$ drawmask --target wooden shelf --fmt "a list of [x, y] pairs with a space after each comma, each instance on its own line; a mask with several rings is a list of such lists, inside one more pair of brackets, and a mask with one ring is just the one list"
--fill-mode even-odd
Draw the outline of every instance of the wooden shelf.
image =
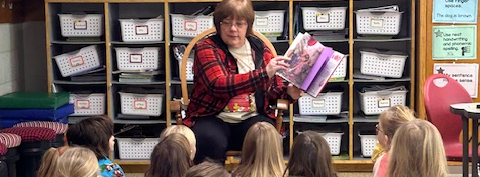
[[115, 41], [111, 41], [111, 44], [118, 45], [116, 44], [123, 45], [142, 45], [157, 44], [165, 44], [165, 41], [161, 41], [153, 42], [152, 41], [146, 42], [131, 42]]
[[409, 37], [404, 37], [406, 38], [401, 38], [385, 39], [380, 39], [370, 38], [372, 39], [366, 38], [359, 38], [353, 40], [356, 42], [395, 42], [406, 41], [410, 41], [413, 39]]
[[399, 79], [388, 78], [384, 80], [374, 80], [358, 79], [354, 79], [353, 82], [356, 83], [374, 83], [391, 82], [410, 82], [411, 80], [411, 78], [410, 77], [407, 77], [403, 78], [397, 78]]
[[124, 82], [112, 81], [112, 84], [123, 85], [163, 85], [167, 82], [164, 81], [160, 81], [146, 82]]
[[55, 84], [72, 85], [102, 85], [106, 84], [106, 81], [100, 81], [86, 82], [70, 81], [58, 80], [54, 80], [53, 83]]
[[149, 165], [150, 163], [150, 161], [148, 160], [128, 160], [114, 159], [114, 162], [120, 165], [120, 166], [127, 165]]
[[63, 41], [53, 40], [52, 39], [51, 44], [62, 44], [62, 45], [66, 44], [69, 45], [67, 44], [74, 45], [90, 45], [105, 44], [105, 41]]

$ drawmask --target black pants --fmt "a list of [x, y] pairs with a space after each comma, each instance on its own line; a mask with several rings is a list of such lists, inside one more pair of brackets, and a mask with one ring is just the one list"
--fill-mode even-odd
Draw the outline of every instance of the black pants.
[[222, 120], [214, 115], [214, 116], [203, 117], [199, 118], [195, 118], [195, 124], [191, 128], [194, 133], [196, 138], [197, 144], [196, 143], [197, 150], [194, 161], [196, 165], [197, 164], [203, 162], [207, 158], [219, 163], [224, 164], [226, 157], [226, 150], [241, 150], [243, 145], [244, 138], [249, 128], [253, 125], [258, 122], [268, 122], [274, 125], [274, 121], [273, 119], [263, 115], [259, 115], [250, 118], [240, 123], [227, 123]]

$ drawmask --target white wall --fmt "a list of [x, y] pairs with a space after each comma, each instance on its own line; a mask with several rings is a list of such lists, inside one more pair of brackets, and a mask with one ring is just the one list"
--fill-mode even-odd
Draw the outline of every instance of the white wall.
[[6, 23], [0, 24], [0, 95], [16, 91], [46, 92], [47, 90], [46, 52], [45, 41], [45, 21], [32, 21], [34, 22], [29, 22], [13, 24], [8, 24]]
[[22, 47], [23, 43], [22, 24], [21, 23], [17, 24], [0, 24], [0, 95], [23, 89], [23, 79], [24, 77], [22, 72], [23, 68], [23, 51]]

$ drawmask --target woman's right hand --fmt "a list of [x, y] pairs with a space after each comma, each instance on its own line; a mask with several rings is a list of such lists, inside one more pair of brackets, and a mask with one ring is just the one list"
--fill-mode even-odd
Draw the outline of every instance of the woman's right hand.
[[279, 70], [283, 70], [288, 69], [288, 68], [290, 65], [284, 61], [287, 60], [291, 60], [287, 57], [282, 56], [278, 56], [274, 58], [270, 60], [271, 61], [267, 64], [266, 69], [267, 73], [269, 78], [273, 77], [275, 73]]

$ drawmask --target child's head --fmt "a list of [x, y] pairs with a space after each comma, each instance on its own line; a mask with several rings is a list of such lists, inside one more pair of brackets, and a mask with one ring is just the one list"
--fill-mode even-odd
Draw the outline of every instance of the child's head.
[[109, 153], [113, 151], [114, 140], [113, 133], [113, 124], [112, 120], [106, 117], [99, 116], [85, 119], [80, 121], [73, 125], [69, 126], [66, 136], [69, 145], [76, 145], [83, 146], [88, 148], [94, 152], [98, 159], [102, 159], [108, 157]]
[[326, 177], [335, 177], [336, 175], [333, 168], [331, 155], [329, 146], [327, 142], [319, 133], [312, 131], [306, 131], [296, 136], [291, 150], [290, 157], [285, 173], [289, 176], [317, 177], [319, 176]]
[[185, 177], [229, 177], [231, 176], [225, 168], [217, 163], [206, 161], [192, 167], [186, 172]]
[[189, 141], [187, 139], [184, 135], [178, 133], [174, 133], [169, 135], [162, 139], [154, 148], [150, 158], [150, 166], [145, 175], [147, 177], [165, 176], [174, 177], [182, 177], [191, 166], [193, 166], [193, 162], [190, 156], [191, 153]]
[[195, 156], [196, 152], [196, 139], [194, 134], [192, 130], [188, 127], [184, 125], [173, 125], [168, 127], [161, 133], [160, 138], [162, 139], [169, 135], [173, 133], [178, 133], [182, 134], [188, 139], [190, 146], [191, 150], [191, 154], [190, 158], [193, 160]]
[[99, 173], [99, 168], [98, 161], [94, 153], [89, 149], [82, 147], [68, 147], [59, 158], [57, 162], [57, 171], [58, 177], [98, 177]]
[[447, 174], [446, 156], [441, 136], [438, 130], [434, 125], [427, 121], [419, 119], [416, 119], [401, 126], [398, 130], [392, 141], [392, 146], [387, 176], [396, 177], [408, 177], [412, 176], [433, 177], [445, 177]]
[[53, 148], [55, 147], [50, 148], [43, 154], [41, 162], [39, 169], [37, 173], [37, 177], [55, 177], [56, 175], [57, 167], [57, 163], [58, 159], [64, 150], [65, 151], [68, 147], [66, 146], [65, 146], [58, 148]]
[[273, 125], [267, 122], [258, 122], [251, 126], [247, 132], [244, 141], [242, 150], [241, 161], [238, 167], [234, 173], [236, 174], [240, 174], [243, 176], [255, 177], [274, 176], [282, 176], [284, 169], [283, 153], [282, 144], [282, 138]]
[[414, 111], [413, 111], [407, 107], [402, 105], [395, 105], [397, 106], [393, 106], [386, 110], [381, 113], [379, 117], [379, 123], [377, 129], [378, 135], [378, 139], [381, 144], [384, 148], [388, 150], [390, 146], [392, 138], [399, 127], [405, 123], [415, 119]]

